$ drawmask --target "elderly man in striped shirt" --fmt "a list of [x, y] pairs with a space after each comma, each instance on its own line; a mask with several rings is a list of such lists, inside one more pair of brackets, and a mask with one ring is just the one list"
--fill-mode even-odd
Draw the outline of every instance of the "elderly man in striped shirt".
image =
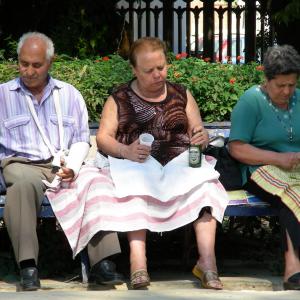
[[[4, 211], [4, 218], [13, 247], [17, 263], [20, 268], [21, 288], [26, 291], [40, 289], [40, 284], [37, 267], [38, 253], [39, 248], [36, 230], [36, 221], [46, 187], [44, 183], [54, 184], [75, 179], [89, 150], [89, 135], [88, 116], [85, 103], [80, 92], [71, 85], [53, 78], [48, 73], [54, 57], [54, 46], [52, 40], [42, 33], [34, 32], [25, 33], [20, 39], [17, 47], [20, 77], [0, 85], [0, 158], [7, 187], [6, 205]], [[122, 275], [116, 272], [114, 263], [103, 258], [120, 252], [119, 242], [116, 233], [99, 232], [88, 244], [88, 252], [92, 268], [90, 273], [103, 284], [119, 284], [123, 282]], [[68, 153], [68, 160], [62, 159]]]

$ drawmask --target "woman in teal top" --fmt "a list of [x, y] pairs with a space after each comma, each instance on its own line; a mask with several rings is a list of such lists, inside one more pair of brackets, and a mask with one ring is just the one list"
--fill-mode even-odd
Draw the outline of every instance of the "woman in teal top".
[[[284, 203], [281, 197], [269, 191], [278, 188], [272, 186], [273, 182], [266, 184], [254, 180], [255, 176], [263, 166], [274, 166], [289, 174], [300, 166], [300, 90], [295, 87], [300, 74], [300, 56], [293, 47], [286, 45], [271, 47], [267, 50], [264, 60], [265, 83], [259, 86], [254, 86], [247, 90], [241, 97], [234, 108], [231, 117], [231, 129], [229, 141], [229, 148], [231, 155], [241, 163], [243, 182], [245, 189], [273, 205], [279, 208], [279, 217], [282, 230], [282, 240], [285, 253], [284, 289], [300, 289], [300, 263], [299, 259], [300, 239], [300, 225], [299, 218], [291, 208]], [[300, 206], [300, 197], [298, 197], [293, 204]]]

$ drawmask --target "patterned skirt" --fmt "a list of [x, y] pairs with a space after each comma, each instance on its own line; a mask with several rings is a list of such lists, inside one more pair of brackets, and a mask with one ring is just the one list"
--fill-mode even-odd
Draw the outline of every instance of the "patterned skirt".
[[251, 178], [254, 182], [264, 190], [270, 194], [278, 196], [281, 200], [293, 213], [300, 223], [300, 170], [287, 171], [271, 165], [266, 165], [257, 169], [256, 171], [252, 173]]

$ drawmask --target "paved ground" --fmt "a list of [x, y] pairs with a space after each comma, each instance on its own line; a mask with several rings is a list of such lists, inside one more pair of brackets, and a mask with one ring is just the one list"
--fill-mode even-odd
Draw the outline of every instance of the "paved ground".
[[[25, 299], [29, 300], [34, 299], [68, 299], [82, 299], [83, 297], [87, 300], [100, 299], [122, 299], [126, 300], [145, 299], [179, 299], [199, 299], [206, 300], [210, 299], [255, 300], [269, 300], [273, 299], [294, 300], [300, 300], [300, 291], [282, 291], [282, 279], [277, 276], [271, 276], [263, 274], [258, 274], [247, 276], [241, 274], [238, 276], [221, 276], [224, 286], [224, 291], [214, 291], [201, 289], [198, 281], [190, 274], [186, 272], [172, 273], [166, 273], [161, 272], [152, 274], [151, 286], [146, 290], [133, 291], [129, 288], [128, 283], [114, 287], [107, 287], [94, 284], [86, 285], [77, 280], [68, 282], [58, 280], [42, 279], [42, 289], [37, 292], [16, 292], [16, 281], [0, 282], [0, 299]], [[254, 274], [253, 270], [249, 272]]]
[[214, 291], [201, 289], [193, 279], [165, 281], [153, 281], [148, 290], [142, 290], [138, 291], [128, 290], [126, 284], [110, 289], [95, 285], [88, 286], [77, 283], [66, 283], [49, 280], [43, 280], [42, 283], [43, 288], [37, 292], [15, 292], [15, 286], [11, 285], [7, 286], [1, 284], [0, 291], [0, 299], [25, 299], [29, 300], [36, 299], [71, 299], [84, 299], [88, 300], [97, 299], [122, 299], [126, 300], [145, 299], [179, 299], [199, 299], [206, 300], [210, 299], [255, 300], [269, 300], [273, 299], [294, 300], [300, 300], [300, 292], [292, 291], [272, 290], [272, 288], [278, 288], [277, 284], [279, 283], [278, 278], [261, 279], [248, 277], [242, 278], [237, 277], [233, 278], [228, 278], [224, 277], [223, 280], [226, 288], [222, 291]]
[[268, 292], [246, 291], [223, 291], [219, 292], [183, 289], [178, 289], [174, 290], [146, 291], [103, 291], [99, 292], [91, 291], [87, 292], [77, 291], [70, 291], [64, 292], [60, 291], [43, 293], [41, 292], [13, 293], [4, 293], [0, 294], [0, 299], [15, 299], [32, 300], [36, 299], [51, 300], [58, 300], [62, 299], [67, 300], [76, 300], [80, 299], [91, 300], [104, 300], [108, 299], [123, 300], [139, 300], [143, 299], [148, 300], [155, 300], [159, 299], [164, 300], [195, 300], [193, 299], [210, 300], [226, 299], [235, 300], [272, 300], [276, 299], [287, 300], [299, 300], [299, 292], [292, 291], [290, 292]]

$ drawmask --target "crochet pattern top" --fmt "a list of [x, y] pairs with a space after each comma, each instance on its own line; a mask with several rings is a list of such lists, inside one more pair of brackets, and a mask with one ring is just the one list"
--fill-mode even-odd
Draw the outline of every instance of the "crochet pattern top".
[[188, 122], [185, 110], [187, 102], [187, 98], [186, 89], [180, 85], [166, 81], [167, 90], [167, 94], [165, 99], [159, 102], [151, 102], [141, 98], [131, 89], [131, 82], [122, 85], [115, 90], [112, 94], [118, 108], [118, 119], [119, 125], [116, 138], [120, 142], [128, 145], [137, 139], [141, 133], [147, 132], [152, 134], [155, 139], [152, 145], [151, 155], [163, 165], [164, 165], [187, 149], [189, 145], [189, 138], [187, 132], [188, 126]]

